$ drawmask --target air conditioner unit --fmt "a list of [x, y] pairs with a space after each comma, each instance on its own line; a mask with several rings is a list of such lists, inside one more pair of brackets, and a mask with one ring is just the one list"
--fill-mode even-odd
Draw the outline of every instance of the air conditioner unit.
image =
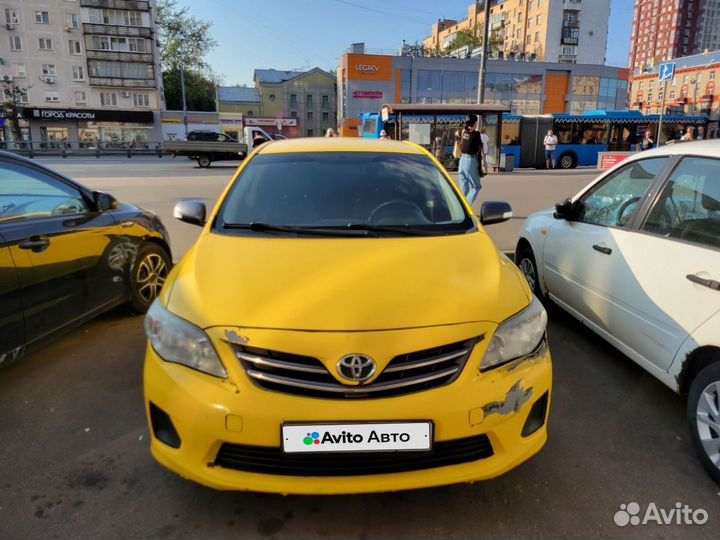
[[45, 76], [41, 78], [43, 79], [42, 80], [48, 84], [54, 84], [55, 82], [55, 77], [53, 76]]
[[131, 97], [130, 96], [130, 92], [128, 91], [123, 91], [122, 93], [122, 97], [127, 98]]
[[5, 26], [6, 29], [9, 30], [13, 30], [15, 29], [15, 25], [10, 23], [7, 23]]
[[11, 82], [13, 81], [13, 77], [9, 75], [3, 75], [2, 77], [2, 81], [5, 82]]

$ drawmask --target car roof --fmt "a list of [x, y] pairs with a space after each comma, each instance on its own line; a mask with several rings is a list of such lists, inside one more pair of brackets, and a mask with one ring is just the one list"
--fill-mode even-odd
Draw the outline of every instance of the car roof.
[[422, 148], [412, 143], [391, 140], [371, 139], [352, 137], [307, 137], [270, 141], [259, 147], [259, 154], [303, 153], [308, 152], [380, 152], [410, 154], [420, 155], [425, 152]]
[[700, 155], [720, 158], [720, 139], [711, 139], [713, 140], [690, 141], [679, 141], [639, 153], [632, 157], [637, 159], [657, 155]]

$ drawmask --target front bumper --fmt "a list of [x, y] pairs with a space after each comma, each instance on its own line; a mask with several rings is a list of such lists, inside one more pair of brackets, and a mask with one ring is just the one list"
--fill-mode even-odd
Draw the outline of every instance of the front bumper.
[[[289, 332], [242, 329], [251, 342], [270, 349], [298, 351], [321, 343], [329, 350], [344, 352], [350, 350], [375, 351], [374, 359], [384, 347], [389, 358], [402, 351], [416, 350], [484, 334], [488, 337], [477, 344], [460, 377], [447, 386], [396, 397], [372, 399], [323, 399], [295, 396], [261, 389], [250, 381], [224, 341], [222, 329], [212, 329], [209, 333], [228, 372], [228, 379], [222, 380], [164, 361], [148, 345], [145, 367], [146, 407], [150, 423], [150, 403], [168, 414], [181, 442], [178, 448], [173, 448], [152, 436], [152, 453], [160, 463], [181, 476], [216, 489], [257, 491], [290, 494], [337, 494], [403, 490], [482, 480], [500, 476], [535, 455], [546, 442], [552, 375], [550, 356], [545, 342], [529, 357], [481, 374], [478, 367], [496, 327], [485, 322], [439, 328], [350, 334]], [[281, 424], [292, 422], [323, 423], [407, 421], [428, 420], [433, 422], [435, 444], [486, 435], [492, 447], [492, 456], [459, 464], [392, 473], [345, 476], [302, 476], [251, 472], [217, 466], [215, 461], [222, 444], [279, 449]], [[534, 404], [546, 398], [545, 422], [530, 435], [522, 435]], [[408, 349], [407, 343], [415, 343], [414, 349]]]

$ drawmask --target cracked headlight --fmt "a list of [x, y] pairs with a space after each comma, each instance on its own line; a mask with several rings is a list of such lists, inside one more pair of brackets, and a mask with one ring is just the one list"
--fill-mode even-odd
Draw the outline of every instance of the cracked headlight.
[[148, 310], [144, 324], [146, 334], [153, 348], [163, 360], [184, 365], [193, 369], [221, 378], [227, 377], [226, 371], [212, 345], [208, 336], [202, 329], [171, 313], [163, 307], [159, 299], [156, 299]]
[[502, 323], [497, 329], [481, 363], [480, 370], [484, 371], [527, 355], [533, 352], [541, 342], [546, 332], [547, 316], [545, 309], [537, 298], [533, 295], [533, 300], [529, 306], [511, 318]]

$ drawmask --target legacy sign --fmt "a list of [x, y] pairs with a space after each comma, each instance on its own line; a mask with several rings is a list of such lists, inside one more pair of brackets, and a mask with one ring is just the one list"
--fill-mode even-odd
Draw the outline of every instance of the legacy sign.
[[95, 122], [104, 121], [138, 123], [152, 124], [154, 120], [152, 111], [126, 111], [104, 110], [62, 109], [27, 108], [22, 109], [22, 117], [27, 120], [62, 121], [91, 121]]

